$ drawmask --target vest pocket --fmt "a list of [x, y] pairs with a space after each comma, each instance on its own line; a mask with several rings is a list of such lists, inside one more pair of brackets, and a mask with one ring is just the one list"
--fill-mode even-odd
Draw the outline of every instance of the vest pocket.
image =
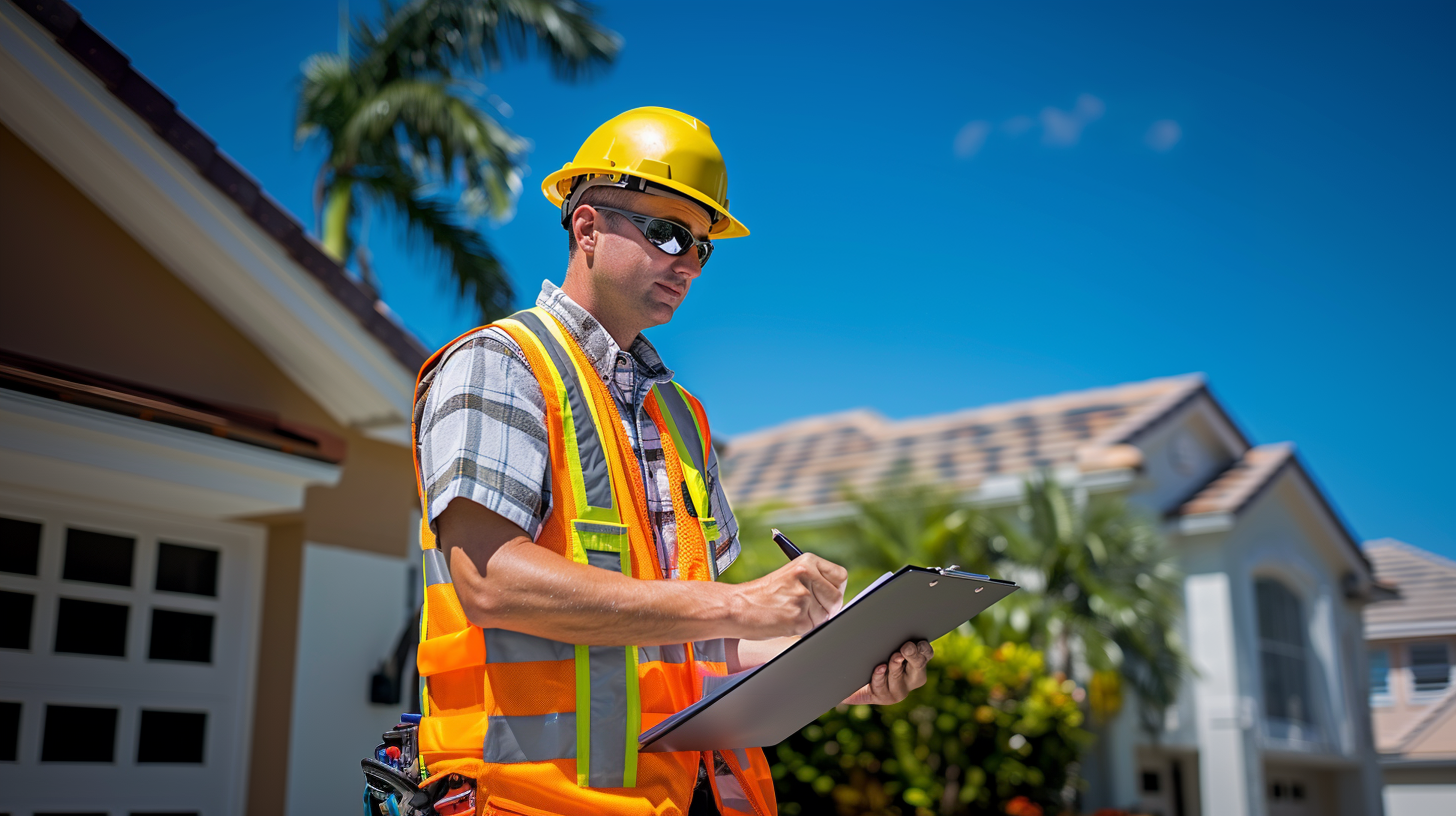
[[627, 526], [618, 523], [578, 519], [572, 521], [573, 551], [581, 555], [576, 560], [598, 567], [631, 575]]

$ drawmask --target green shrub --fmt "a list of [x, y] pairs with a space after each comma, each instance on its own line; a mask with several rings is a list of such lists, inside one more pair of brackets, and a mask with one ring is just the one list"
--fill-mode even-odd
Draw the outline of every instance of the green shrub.
[[894, 706], [839, 706], [769, 752], [782, 812], [787, 816], [818, 814], [902, 814], [1005, 813], [1007, 803], [1020, 796], [1056, 814], [1067, 799], [1068, 773], [1090, 737], [1082, 728], [1081, 691], [1074, 683], [1047, 674], [1042, 654], [1028, 646], [1007, 643], [993, 650], [974, 635], [958, 631], [937, 641], [926, 684]]

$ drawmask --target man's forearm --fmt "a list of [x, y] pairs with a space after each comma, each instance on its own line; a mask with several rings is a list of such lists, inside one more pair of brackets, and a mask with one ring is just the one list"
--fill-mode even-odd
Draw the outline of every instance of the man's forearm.
[[450, 566], [456, 591], [469, 621], [481, 627], [509, 629], [564, 642], [588, 645], [652, 645], [687, 642], [727, 636], [734, 632], [738, 603], [732, 585], [700, 581], [643, 581], [564, 559], [521, 536], [504, 544], [490, 556], [487, 574], [482, 575], [463, 547], [450, 550]]

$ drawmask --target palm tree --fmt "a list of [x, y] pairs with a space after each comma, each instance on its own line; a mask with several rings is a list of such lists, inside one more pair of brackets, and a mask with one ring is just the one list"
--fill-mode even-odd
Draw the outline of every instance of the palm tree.
[[[485, 319], [508, 311], [513, 294], [502, 265], [474, 224], [480, 217], [507, 218], [520, 188], [527, 142], [504, 127], [481, 106], [486, 90], [477, 77], [499, 66], [506, 54], [524, 59], [532, 44], [548, 58], [558, 78], [573, 80], [611, 63], [620, 48], [620, 37], [596, 24], [594, 8], [572, 0], [415, 0], [397, 6], [385, 0], [382, 20], [376, 25], [360, 20], [339, 53], [319, 53], [304, 62], [295, 131], [300, 145], [318, 140], [327, 154], [316, 179], [315, 198], [324, 249], [344, 265], [354, 261], [365, 281], [374, 283], [359, 233], [361, 220], [371, 207], [399, 216], [413, 245], [440, 259], [461, 299], [472, 301]], [[460, 191], [453, 201], [445, 197], [450, 190]]]
[[1092, 673], [1094, 713], [1109, 715], [1120, 706], [1119, 679], [1137, 691], [1141, 727], [1155, 735], [1161, 730], [1166, 709], [1175, 702], [1180, 682], [1190, 665], [1175, 630], [1181, 613], [1181, 577], [1157, 528], [1118, 496], [1074, 497], [1046, 473], [1026, 481], [1023, 502], [1017, 514], [991, 516], [996, 533], [990, 545], [1011, 564], [1018, 565], [1037, 591], [1016, 600], [1031, 643], [1048, 652], [1052, 668], [1071, 676], [1079, 659]]

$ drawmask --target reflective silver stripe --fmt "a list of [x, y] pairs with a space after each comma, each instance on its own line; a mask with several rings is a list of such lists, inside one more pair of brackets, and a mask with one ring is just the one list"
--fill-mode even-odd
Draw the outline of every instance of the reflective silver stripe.
[[565, 386], [577, 441], [580, 469], [585, 487], [587, 503], [591, 506], [601, 508], [613, 508], [609, 473], [598, 431], [588, 408], [589, 400], [569, 354], [558, 342], [536, 314], [528, 310], [515, 313], [510, 317], [523, 325], [537, 337], [545, 348]]
[[669, 383], [655, 387], [662, 403], [670, 414], [679, 434], [689, 449], [687, 454], [694, 466], [706, 479], [707, 475], [704, 458], [704, 445], [697, 426], [694, 414], [675, 384]]
[[447, 560], [445, 554], [437, 548], [425, 549], [423, 557], [425, 585], [429, 586], [452, 583]]
[[745, 749], [740, 748], [733, 749], [742, 770], [747, 771], [750, 765], [748, 756]]
[[695, 659], [700, 661], [726, 663], [726, 651], [724, 642], [721, 638], [705, 641], [698, 641], [693, 643]]
[[686, 662], [686, 650], [684, 644], [667, 644], [658, 646], [639, 647], [639, 663], [652, 662], [661, 662], [681, 664]]
[[585, 521], [577, 519], [572, 522], [575, 528], [580, 532], [601, 534], [619, 536], [625, 536], [627, 533], [627, 527], [623, 525]]
[[483, 758], [486, 763], [508, 763], [531, 762], [574, 758], [576, 754], [576, 718], [573, 712], [531, 716], [489, 716], [483, 750]]
[[590, 755], [587, 785], [596, 788], [623, 787], [626, 763], [627, 717], [626, 647], [592, 646], [589, 650], [590, 680]]
[[610, 570], [614, 572], [621, 572], [621, 554], [616, 552], [588, 549], [586, 553], [588, 564], [594, 566]]
[[573, 645], [510, 630], [491, 628], [483, 629], [486, 651], [486, 662], [492, 664], [571, 660], [575, 657]]

